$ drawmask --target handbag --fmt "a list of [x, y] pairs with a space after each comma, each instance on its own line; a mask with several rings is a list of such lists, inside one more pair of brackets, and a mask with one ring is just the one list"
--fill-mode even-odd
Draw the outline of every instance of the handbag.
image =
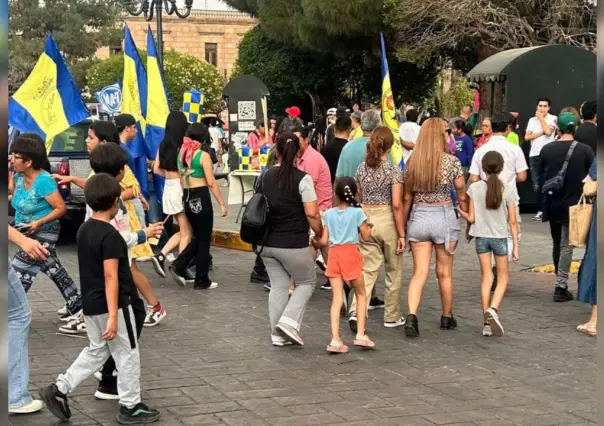
[[[255, 254], [259, 255], [262, 251], [264, 242], [269, 232], [268, 216], [269, 212], [269, 206], [268, 201], [264, 193], [264, 173], [261, 177], [253, 195], [246, 206], [242, 216], [240, 231], [240, 237], [243, 241], [253, 245]], [[261, 250], [257, 251], [258, 246], [262, 246]]]
[[567, 153], [561, 170], [552, 178], [547, 180], [543, 185], [542, 189], [542, 193], [551, 195], [559, 191], [563, 188], [565, 179], [566, 172], [571, 157], [578, 143], [577, 141], [573, 141]]
[[586, 202], [586, 195], [582, 195], [578, 204], [569, 208], [569, 245], [575, 247], [585, 247], [593, 213], [593, 205]]

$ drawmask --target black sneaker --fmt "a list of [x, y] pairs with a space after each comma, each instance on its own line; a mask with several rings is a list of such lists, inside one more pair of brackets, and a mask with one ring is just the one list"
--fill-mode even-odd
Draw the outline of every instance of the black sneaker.
[[147, 407], [144, 403], [138, 403], [134, 408], [129, 409], [124, 406], [120, 406], [120, 412], [117, 417], [118, 424], [130, 425], [135, 424], [144, 424], [156, 422], [160, 419], [161, 414], [158, 410]]
[[68, 402], [67, 396], [59, 391], [56, 385], [54, 384], [39, 390], [39, 395], [41, 399], [45, 404], [50, 412], [62, 421], [67, 421], [71, 418], [71, 413]]
[[117, 377], [112, 377], [110, 378], [106, 378], [99, 383], [97, 390], [94, 395], [94, 397], [100, 400], [119, 400], [119, 397], [117, 387]]
[[370, 299], [369, 308], [368, 307], [369, 310], [382, 309], [385, 307], [385, 303], [377, 297], [374, 297]]
[[331, 285], [328, 279], [320, 288], [324, 290], [331, 290]]
[[175, 269], [173, 265], [170, 265], [169, 270], [172, 276], [177, 283], [182, 286], [186, 286], [187, 282], [187, 280], [185, 274], [180, 273]]
[[165, 266], [166, 258], [162, 253], [160, 253], [151, 258], [153, 266], [157, 274], [161, 276], [162, 278], [166, 278]]
[[405, 333], [407, 337], [419, 337], [419, 333], [418, 320], [417, 316], [413, 314], [409, 314], [406, 318], [406, 322], [404, 327]]
[[570, 291], [566, 288], [556, 287], [555, 290], [553, 298], [554, 302], [564, 302], [574, 300], [574, 297]]
[[445, 329], [453, 329], [457, 328], [457, 323], [455, 319], [451, 313], [450, 317], [445, 316], [441, 316], [441, 320], [440, 329], [444, 330]]
[[255, 283], [264, 284], [271, 280], [270, 279], [266, 271], [262, 273], [258, 273], [257, 271], [253, 270], [250, 277], [250, 282]]
[[357, 327], [357, 316], [355, 312], [351, 312], [348, 320], [350, 328], [353, 333], [357, 333], [358, 328]]
[[497, 281], [498, 279], [496, 266], [493, 266], [492, 268], [493, 278], [493, 282], [491, 288], [491, 292], [494, 292], [497, 286]]

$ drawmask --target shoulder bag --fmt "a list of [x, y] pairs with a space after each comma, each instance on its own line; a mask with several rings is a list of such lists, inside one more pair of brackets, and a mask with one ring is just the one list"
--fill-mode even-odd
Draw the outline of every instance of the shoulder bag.
[[577, 141], [573, 141], [567, 153], [561, 170], [552, 178], [547, 180], [543, 185], [542, 189], [542, 193], [550, 195], [556, 193], [562, 189], [564, 185], [565, 177], [569, 162], [576, 147], [578, 143]]
[[[268, 217], [269, 211], [269, 206], [268, 201], [264, 193], [264, 178], [266, 173], [262, 173], [253, 195], [246, 206], [242, 216], [240, 231], [240, 238], [254, 247], [254, 251], [258, 256], [262, 251], [264, 242], [265, 241], [269, 231]], [[257, 252], [257, 246], [262, 246], [262, 248]]]

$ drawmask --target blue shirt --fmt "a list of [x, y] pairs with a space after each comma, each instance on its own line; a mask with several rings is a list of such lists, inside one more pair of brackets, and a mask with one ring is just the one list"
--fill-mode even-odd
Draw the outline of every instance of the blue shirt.
[[329, 231], [329, 240], [332, 245], [355, 244], [359, 243], [359, 228], [367, 218], [365, 214], [361, 208], [349, 207], [342, 209], [336, 207], [328, 209], [325, 213], [323, 220]]
[[[361, 137], [354, 139], [346, 144], [342, 150], [338, 163], [335, 178], [344, 177], [355, 177], [359, 166], [365, 159], [367, 151], [367, 145], [370, 139], [369, 137], [361, 136]], [[389, 161], [392, 165], [392, 158], [390, 154], [388, 156]]]
[[[12, 205], [15, 210], [15, 224], [28, 224], [36, 220], [43, 218], [52, 212], [53, 208], [44, 198], [59, 190], [56, 183], [49, 173], [42, 170], [29, 189], [30, 190], [26, 190], [24, 184], [24, 176], [20, 173], [15, 174], [14, 179], [14, 192], [12, 201]], [[57, 220], [44, 225], [44, 227], [49, 227], [57, 223]]]
[[473, 143], [471, 137], [467, 135], [462, 136], [464, 137], [455, 136], [456, 146], [456, 157], [460, 160], [462, 167], [468, 169], [471, 165], [474, 149]]

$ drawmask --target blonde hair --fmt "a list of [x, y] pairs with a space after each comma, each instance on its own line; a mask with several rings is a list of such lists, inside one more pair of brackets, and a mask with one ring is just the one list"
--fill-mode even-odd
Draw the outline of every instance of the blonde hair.
[[445, 149], [448, 145], [448, 137], [446, 131], [446, 124], [442, 119], [434, 117], [425, 121], [422, 126], [415, 146], [412, 154], [406, 167], [406, 172], [405, 183], [408, 187], [414, 193], [420, 192], [427, 193], [434, 191], [441, 178], [441, 171], [443, 158]]

